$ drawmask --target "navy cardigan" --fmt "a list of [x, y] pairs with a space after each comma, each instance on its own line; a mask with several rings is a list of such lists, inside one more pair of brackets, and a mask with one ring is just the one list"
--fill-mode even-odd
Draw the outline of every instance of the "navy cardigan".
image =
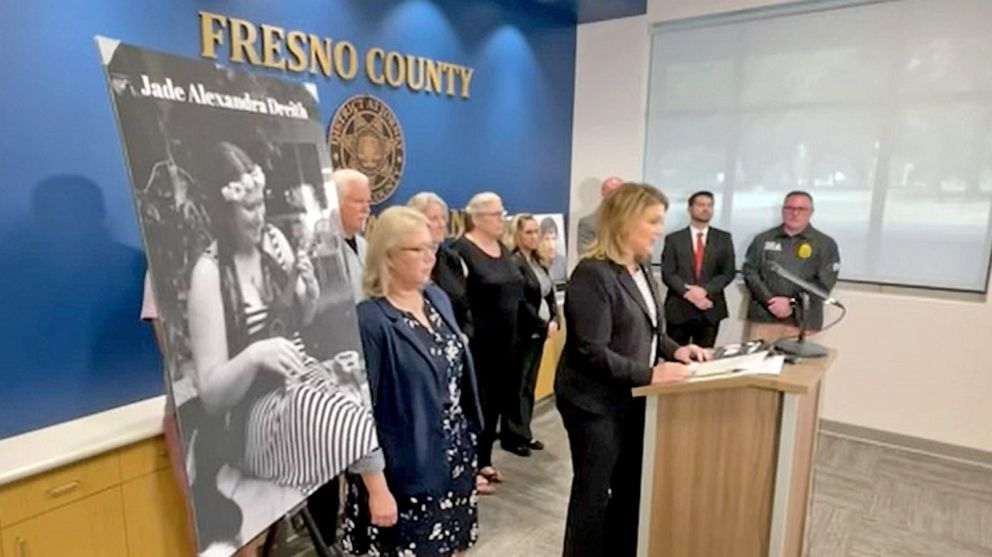
[[[427, 349], [413, 330], [402, 321], [403, 314], [383, 297], [360, 302], [357, 312], [379, 440], [385, 459], [385, 474], [389, 489], [395, 494], [410, 495], [444, 493], [450, 488], [451, 472], [447, 457], [442, 421], [445, 404], [449, 401], [448, 381], [445, 369], [438, 368], [428, 354]], [[464, 357], [461, 404], [471, 431], [478, 435], [482, 429], [482, 414], [473, 362], [466, 343]], [[449, 298], [439, 287], [428, 284], [424, 292], [449, 328], [460, 333]]]

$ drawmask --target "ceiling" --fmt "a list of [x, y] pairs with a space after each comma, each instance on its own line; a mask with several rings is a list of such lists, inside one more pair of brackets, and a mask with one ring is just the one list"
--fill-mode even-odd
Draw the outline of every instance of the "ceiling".
[[647, 0], [500, 0], [503, 4], [512, 5], [517, 8], [524, 7], [534, 7], [543, 9], [580, 24], [645, 14]]

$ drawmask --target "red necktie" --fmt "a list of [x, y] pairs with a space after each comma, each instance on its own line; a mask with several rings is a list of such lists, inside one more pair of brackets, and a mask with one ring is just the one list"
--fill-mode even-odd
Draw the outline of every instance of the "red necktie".
[[704, 251], [703, 232], [697, 232], [694, 254], [693, 269], [694, 275], [697, 280], [700, 278]]

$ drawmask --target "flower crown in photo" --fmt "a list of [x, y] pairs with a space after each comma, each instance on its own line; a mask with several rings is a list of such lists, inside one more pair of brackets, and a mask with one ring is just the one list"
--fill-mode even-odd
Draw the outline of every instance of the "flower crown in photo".
[[266, 180], [265, 175], [260, 166], [256, 165], [250, 173], [243, 174], [241, 180], [231, 182], [226, 186], [221, 189], [222, 196], [225, 201], [233, 203], [240, 203], [251, 193], [257, 191], [262, 194], [264, 189]]

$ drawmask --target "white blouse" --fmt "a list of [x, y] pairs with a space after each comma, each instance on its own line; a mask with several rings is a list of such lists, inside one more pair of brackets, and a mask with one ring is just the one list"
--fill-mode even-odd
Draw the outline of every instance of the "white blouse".
[[[648, 309], [649, 317], [656, 332], [658, 328], [658, 323], [657, 306], [651, 289], [648, 283], [648, 279], [640, 266], [631, 274]], [[652, 338], [652, 342], [648, 365], [653, 367], [656, 362], [658, 336], [657, 331]]]

